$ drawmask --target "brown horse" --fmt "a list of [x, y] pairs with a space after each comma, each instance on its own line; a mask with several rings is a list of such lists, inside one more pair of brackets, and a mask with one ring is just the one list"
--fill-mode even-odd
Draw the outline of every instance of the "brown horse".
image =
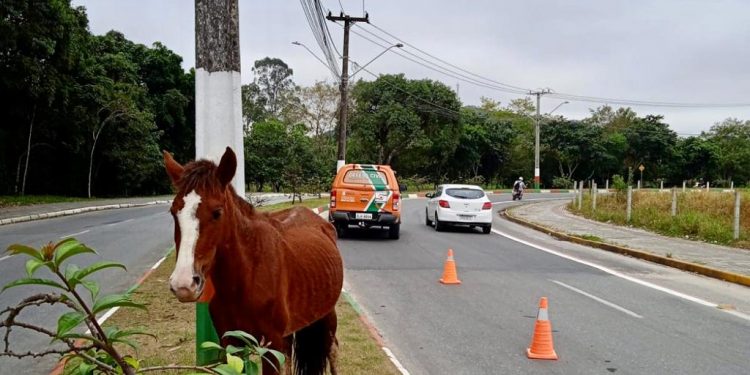
[[[230, 330], [242, 330], [271, 343], [270, 347], [292, 358], [295, 374], [323, 374], [328, 362], [332, 374], [336, 374], [336, 315], [334, 307], [340, 295], [343, 281], [343, 265], [336, 243], [336, 234], [332, 225], [308, 209], [297, 208], [271, 214], [261, 213], [235, 192], [230, 182], [234, 175], [237, 161], [233, 150], [227, 148], [218, 165], [208, 160], [193, 161], [183, 167], [164, 151], [165, 168], [177, 192], [170, 211], [175, 221], [174, 239], [177, 251], [177, 262], [170, 279], [170, 288], [180, 302], [194, 302], [200, 297], [207, 282], [212, 283], [215, 293], [208, 304], [212, 319], [220, 336]], [[272, 369], [264, 360], [264, 373], [271, 373]]]

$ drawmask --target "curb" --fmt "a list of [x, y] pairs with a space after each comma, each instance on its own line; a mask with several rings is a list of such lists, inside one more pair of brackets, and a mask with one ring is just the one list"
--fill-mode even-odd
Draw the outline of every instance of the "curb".
[[171, 203], [171, 200], [160, 200], [143, 203], [129, 203], [94, 206], [85, 207], [65, 210], [45, 213], [35, 214], [4, 219], [0, 219], [0, 226], [5, 225], [50, 218], [73, 215], [89, 212], [113, 209], [127, 208], [140, 207], [154, 205]]
[[750, 287], [750, 276], [734, 273], [679, 260], [621, 246], [586, 239], [572, 235], [556, 231], [541, 225], [521, 219], [509, 213], [507, 209], [503, 209], [501, 213], [507, 220], [547, 234], [559, 239], [620, 254], [626, 255], [675, 268], [703, 275], [709, 277], [749, 287]]

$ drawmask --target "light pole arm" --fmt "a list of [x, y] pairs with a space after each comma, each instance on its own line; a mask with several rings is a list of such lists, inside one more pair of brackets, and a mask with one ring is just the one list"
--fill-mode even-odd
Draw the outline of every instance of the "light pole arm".
[[340, 74], [327, 64], [305, 45], [297, 41], [291, 43], [294, 45], [301, 46], [304, 48], [314, 57], [322, 64], [328, 68], [334, 75], [337, 79], [340, 79]]
[[403, 47], [403, 44], [399, 43], [398, 43], [387, 48], [377, 55], [375, 57], [365, 64], [360, 66], [359, 69], [354, 72], [350, 75], [349, 74], [349, 78], [351, 78], [361, 71], [366, 67], [377, 59], [388, 51], [393, 48], [399, 48]]

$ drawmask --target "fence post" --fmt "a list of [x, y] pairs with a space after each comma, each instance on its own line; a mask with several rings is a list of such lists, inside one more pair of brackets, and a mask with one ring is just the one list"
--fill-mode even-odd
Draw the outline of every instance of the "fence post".
[[632, 214], [632, 186], [628, 186], [627, 197], [626, 222], [630, 223]]
[[579, 190], [578, 205], [578, 209], [581, 210], [582, 206], [583, 192], [584, 186], [584, 182], [582, 179], [579, 183]]
[[706, 183], [706, 192], [709, 192], [710, 190], [710, 183], [708, 180]]
[[682, 191], [683, 193], [686, 192], [686, 182], [687, 181], [683, 180]]
[[671, 212], [671, 216], [674, 217], [676, 216], [677, 210], [677, 194], [676, 189], [674, 186], [672, 189], [672, 197]]
[[609, 179], [605, 180], [605, 190], [607, 190], [608, 192], [609, 188], [609, 180], [607, 180]]
[[592, 212], [595, 212], [596, 210], [596, 205], [598, 192], [597, 185], [594, 181], [592, 188]]
[[660, 182], [660, 190], [663, 190], [664, 189], [663, 185], [664, 187], [664, 182], [662, 179]]
[[734, 185], [733, 181], [730, 181], [730, 190], [734, 190], [733, 184]]
[[640, 190], [641, 188], [641, 180], [638, 180], [637, 183], [637, 189]]
[[735, 241], [736, 240], [739, 239], [740, 229], [740, 193], [739, 191], [735, 191], [735, 196], [734, 219], [734, 233], [733, 237]]

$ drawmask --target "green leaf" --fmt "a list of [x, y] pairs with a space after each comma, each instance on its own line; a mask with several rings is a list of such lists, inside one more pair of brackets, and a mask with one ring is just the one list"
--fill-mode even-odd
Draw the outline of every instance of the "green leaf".
[[22, 278], [24, 279], [19, 279], [11, 282], [5, 285], [0, 292], [4, 291], [10, 288], [23, 285], [44, 285], [53, 287], [61, 289], [67, 291], [67, 289], [62, 285], [52, 280], [47, 279], [31, 278]]
[[[269, 351], [276, 359], [281, 367], [283, 367], [286, 360], [286, 358], [284, 354], [278, 351], [272, 349], [268, 349], [268, 353]], [[264, 356], [263, 358], [268, 361], [270, 361], [270, 359], [269, 358]]]
[[80, 339], [90, 341], [92, 341], [96, 339], [91, 335], [87, 334], [71, 333], [66, 333], [68, 334], [60, 335], [59, 338], [62, 339]]
[[41, 260], [34, 258], [30, 259], [26, 262], [26, 271], [29, 278], [31, 278], [37, 269], [43, 265], [45, 265], [45, 262]]
[[94, 374], [94, 370], [96, 367], [96, 365], [90, 364], [83, 362], [81, 363], [80, 363], [77, 369], [77, 374], [80, 375], [92, 375]]
[[8, 246], [5, 252], [9, 252], [12, 255], [25, 254], [42, 261], [44, 259], [40, 251], [28, 246], [19, 244], [15, 244]]
[[130, 340], [124, 339], [111, 339], [110, 341], [114, 343], [121, 343], [126, 345], [137, 351], [138, 347], [138, 345], [134, 342]]
[[227, 361], [227, 365], [231, 367], [236, 373], [240, 373], [241, 375], [244, 366], [243, 361], [240, 357], [234, 356], [230, 354], [226, 354]]
[[205, 349], [222, 350], [224, 349], [221, 346], [214, 342], [207, 341], [202, 343], [201, 344], [201, 348]]
[[133, 307], [142, 309], [146, 310], [145, 306], [141, 304], [133, 302], [130, 298], [130, 294], [114, 294], [112, 295], [108, 295], [101, 298], [95, 302], [92, 308], [92, 312], [96, 314], [104, 310], [114, 307]]
[[124, 359], [123, 360], [134, 369], [137, 370], [140, 368], [140, 362], [136, 359], [131, 356], [126, 356], [122, 358]]
[[228, 345], [226, 348], [226, 352], [230, 354], [235, 354], [244, 350], [243, 348], [239, 348], [235, 346], [231, 345]]
[[255, 337], [243, 331], [235, 330], [233, 331], [227, 331], [223, 336], [224, 338], [229, 337], [237, 338], [244, 342], [249, 346], [255, 347], [259, 346], [259, 344]]
[[96, 300], [97, 297], [100, 289], [98, 283], [94, 281], [81, 281], [81, 283], [85, 288], [89, 290], [92, 298], [92, 300]]
[[246, 371], [246, 375], [257, 375], [261, 373], [260, 366], [259, 364], [253, 361], [246, 361], [247, 366]]
[[87, 276], [92, 273], [108, 268], [112, 268], [117, 267], [127, 271], [126, 267], [122, 264], [108, 261], [100, 261], [93, 264], [80, 270], [74, 277], [78, 280], [83, 280]]
[[76, 311], [71, 311], [73, 312], [68, 312], [60, 316], [58, 320], [57, 331], [57, 336], [61, 336], [67, 333], [71, 330], [79, 325], [85, 319], [85, 315], [80, 312]]
[[239, 373], [234, 370], [234, 368], [226, 364], [222, 364], [211, 369], [218, 373], [222, 375], [244, 375], [241, 373]]
[[64, 273], [65, 278], [68, 280], [70, 285], [72, 290], [78, 283], [78, 281], [79, 280], [75, 279], [75, 275], [79, 270], [78, 266], [74, 264], [69, 264], [66, 268], [65, 272]]
[[149, 333], [141, 329], [135, 328], [137, 329], [114, 330], [111, 334], [107, 334], [107, 337], [113, 339], [118, 339], [130, 336], [138, 335], [149, 336], [154, 338], [158, 338], [153, 334]]
[[97, 254], [94, 250], [82, 244], [73, 238], [70, 238], [59, 242], [55, 248], [54, 259], [54, 264], [59, 267], [65, 260], [75, 255], [86, 253], [90, 253]]

